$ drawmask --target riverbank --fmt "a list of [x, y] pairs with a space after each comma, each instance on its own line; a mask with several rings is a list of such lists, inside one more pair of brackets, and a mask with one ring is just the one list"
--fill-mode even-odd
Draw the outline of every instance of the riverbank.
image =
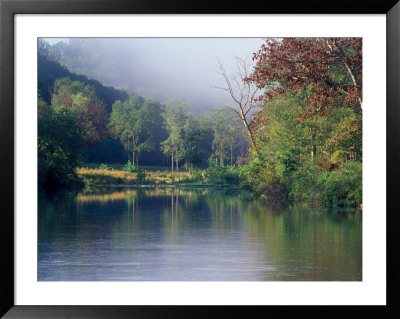
[[186, 171], [176, 172], [172, 172], [157, 170], [153, 171], [145, 170], [139, 170], [136, 172], [127, 172], [122, 170], [93, 168], [79, 168], [77, 171], [78, 176], [82, 179], [87, 187], [135, 187], [139, 188], [158, 187], [217, 187], [239, 187], [236, 185], [232, 185], [228, 183], [221, 183], [217, 184], [213, 183], [209, 183], [205, 181], [205, 171], [196, 171], [193, 175]]
[[154, 171], [140, 170], [136, 172], [127, 172], [122, 170], [91, 168], [79, 168], [77, 171], [78, 176], [84, 180], [86, 186], [103, 185], [126, 185], [151, 184], [173, 184], [188, 177], [190, 173], [186, 172], [176, 172]]
[[[142, 169], [132, 172], [114, 168], [103, 164], [96, 168], [78, 168], [77, 174], [87, 188], [115, 188], [119, 187], [126, 188], [193, 188], [210, 187], [235, 188], [241, 188], [250, 192], [253, 197], [261, 197], [265, 199], [276, 201], [300, 201], [316, 207], [358, 207], [359, 203], [352, 198], [348, 198], [344, 196], [328, 198], [325, 193], [329, 191], [329, 194], [336, 191], [337, 187], [321, 187], [320, 194], [314, 191], [315, 196], [309, 198], [290, 196], [285, 195], [282, 191], [282, 187], [277, 183], [274, 193], [270, 189], [265, 189], [261, 192], [254, 188], [254, 184], [248, 184], [248, 175], [243, 167], [213, 165], [204, 170], [195, 170], [191, 174], [187, 171], [174, 172], [152, 168], [148, 170]], [[339, 195], [343, 193], [338, 192]]]

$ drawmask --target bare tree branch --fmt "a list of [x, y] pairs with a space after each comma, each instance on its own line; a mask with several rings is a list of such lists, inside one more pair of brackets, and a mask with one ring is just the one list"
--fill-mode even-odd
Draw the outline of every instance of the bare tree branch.
[[[235, 56], [236, 62], [236, 76], [230, 78], [227, 73], [221, 61], [218, 61], [218, 71], [216, 72], [224, 78], [226, 85], [224, 88], [218, 87], [213, 87], [228, 92], [235, 105], [233, 106], [226, 106], [225, 108], [232, 110], [240, 119], [246, 130], [249, 139], [253, 148], [257, 155], [257, 148], [255, 136], [251, 128], [251, 115], [256, 111], [257, 105], [255, 100], [255, 96], [259, 89], [253, 83], [242, 81], [249, 76], [249, 65], [246, 60]], [[237, 90], [233, 89], [232, 83], [234, 83]]]

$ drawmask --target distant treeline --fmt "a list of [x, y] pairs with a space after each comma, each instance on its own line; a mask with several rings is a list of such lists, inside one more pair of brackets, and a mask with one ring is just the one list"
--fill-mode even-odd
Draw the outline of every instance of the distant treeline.
[[39, 100], [38, 104], [39, 132], [38, 140], [39, 168], [39, 185], [44, 189], [52, 189], [73, 187], [80, 184], [74, 169], [86, 162], [109, 163], [125, 163], [129, 161], [135, 166], [167, 166], [174, 170], [184, 169], [192, 172], [195, 167], [206, 168], [210, 160], [217, 163], [234, 164], [246, 155], [248, 147], [242, 127], [231, 112], [219, 111], [212, 114], [196, 115], [187, 113], [188, 106], [182, 101], [173, 101], [162, 104], [139, 96], [104, 86], [99, 81], [89, 80], [83, 76], [73, 74], [54, 61], [48, 60], [46, 56], [39, 52]]

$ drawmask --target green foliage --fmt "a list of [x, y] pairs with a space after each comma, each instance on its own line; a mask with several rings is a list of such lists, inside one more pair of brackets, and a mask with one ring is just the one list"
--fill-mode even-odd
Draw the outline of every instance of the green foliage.
[[343, 152], [346, 156], [347, 159], [356, 159], [361, 160], [362, 154], [362, 118], [361, 114], [355, 113], [341, 119], [340, 122], [334, 125], [330, 138], [327, 141], [327, 145], [328, 145]]
[[107, 165], [102, 163], [102, 164], [99, 165], [98, 169], [105, 170], [113, 170], [113, 168]]
[[146, 177], [147, 175], [145, 170], [139, 169], [137, 172], [136, 181], [139, 182], [146, 182]]
[[309, 201], [316, 202], [320, 201], [322, 193], [321, 184], [320, 180], [323, 175], [318, 171], [314, 162], [309, 160], [305, 159], [301, 165], [297, 169], [293, 176], [293, 180], [292, 184], [288, 188], [288, 196], [300, 200], [304, 200]]
[[51, 98], [51, 105], [56, 113], [60, 113], [67, 112], [74, 117], [78, 126], [80, 133], [83, 138], [86, 145], [95, 144], [102, 140], [108, 134], [106, 124], [108, 120], [108, 116], [105, 109], [105, 104], [96, 94], [94, 87], [89, 85], [85, 85], [83, 82], [73, 81], [67, 77], [58, 79], [54, 82], [54, 91]]
[[347, 200], [351, 200], [357, 203], [362, 203], [362, 163], [353, 161], [347, 161], [340, 170], [326, 173], [323, 179], [321, 184], [323, 190], [322, 199], [324, 202], [331, 203], [338, 201]]
[[277, 176], [282, 180], [287, 181], [289, 180], [291, 175], [296, 171], [300, 161], [300, 150], [298, 149], [289, 149], [281, 152], [277, 153], [276, 160], [276, 164]]
[[356, 203], [361, 203], [361, 193], [362, 127], [361, 123], [362, 117], [360, 111], [341, 104], [330, 105], [326, 107], [327, 112], [322, 115], [307, 117], [302, 117], [308, 106], [309, 89], [293, 93], [288, 93], [266, 102], [263, 109], [264, 117], [268, 119], [262, 131], [257, 137], [259, 156], [250, 160], [246, 168], [246, 179], [242, 184], [256, 193], [274, 197], [278, 197], [309, 201], [331, 205], [338, 201], [352, 201]]
[[107, 118], [103, 101], [96, 95], [93, 87], [77, 81], [73, 81], [69, 78], [60, 78], [55, 81], [53, 93], [51, 97], [51, 105], [46, 104], [39, 91], [38, 108], [38, 176], [39, 188], [48, 192], [54, 192], [60, 189], [82, 187], [83, 185], [76, 172], [76, 168], [80, 165], [83, 151], [89, 144], [93, 144], [103, 139], [107, 134], [105, 125]]
[[132, 165], [131, 161], [128, 160], [124, 167], [123, 166], [123, 170], [127, 172], [132, 173], [137, 171], [136, 167]]
[[209, 184], [220, 185], [227, 185], [225, 184], [234, 185], [239, 185], [241, 181], [242, 169], [241, 167], [236, 165], [230, 166], [221, 164], [217, 164], [213, 161], [209, 161], [209, 167], [205, 170], [204, 175], [204, 181]]
[[46, 49], [42, 50], [39, 44], [38, 67], [38, 80], [42, 84], [40, 94], [47, 103], [51, 103], [51, 93], [56, 79], [68, 77], [72, 80], [82, 82], [86, 85], [89, 85], [95, 87], [96, 95], [106, 102], [106, 109], [108, 113], [111, 113], [111, 105], [117, 100], [123, 101], [128, 99], [128, 94], [123, 91], [115, 89], [115, 88], [102, 85], [99, 81], [87, 78], [82, 72], [72, 73], [66, 68], [62, 66], [54, 60], [54, 57], [46, 53]]
[[320, 171], [311, 163], [304, 163], [297, 171], [294, 177], [294, 181], [290, 188], [290, 195], [297, 199], [319, 202], [331, 205], [339, 201], [349, 200], [358, 204], [362, 202], [362, 165], [360, 162], [352, 161], [348, 161], [339, 169], [331, 171]]
[[182, 133], [182, 153], [185, 160], [188, 166], [189, 172], [193, 171], [194, 165], [199, 164], [202, 151], [201, 148], [201, 142], [206, 138], [207, 134], [207, 129], [203, 126], [201, 122], [196, 119], [192, 116], [188, 116], [185, 121], [183, 126]]
[[277, 176], [276, 170], [273, 164], [266, 160], [260, 160], [259, 158], [252, 161], [246, 166], [243, 169], [243, 175], [246, 179], [240, 184], [244, 187], [249, 189], [253, 192], [258, 195], [265, 194], [272, 197], [282, 197], [283, 191], [282, 187]]
[[182, 103], [176, 104], [172, 104], [170, 103], [166, 105], [164, 112], [163, 111], [162, 115], [164, 119], [164, 126], [168, 133], [168, 138], [161, 143], [161, 149], [165, 155], [171, 155], [171, 160], [173, 159], [175, 162], [183, 159], [183, 131], [183, 124], [186, 118], [186, 114], [184, 112]]
[[191, 181], [196, 182], [202, 182], [204, 179], [203, 173], [198, 169], [195, 168], [190, 176]]
[[69, 112], [62, 112], [56, 113], [52, 107], [48, 105], [40, 96], [38, 102], [38, 183], [39, 189], [48, 192], [55, 192], [61, 189], [81, 188], [83, 185], [82, 181], [77, 177], [76, 168], [81, 163], [81, 152], [84, 146], [84, 142], [75, 119]]
[[332, 155], [332, 161], [336, 163], [341, 163], [341, 164], [345, 162], [347, 158], [346, 153], [345, 151], [341, 150], [336, 150]]
[[235, 159], [239, 153], [246, 139], [246, 134], [243, 126], [236, 114], [230, 110], [216, 110], [210, 120], [210, 124], [213, 132], [213, 137], [212, 146], [213, 152], [212, 157], [221, 164], [228, 163], [231, 165], [235, 164], [236, 160]]
[[165, 110], [162, 114], [164, 121], [164, 125], [168, 133], [168, 138], [161, 143], [161, 148], [163, 153], [171, 156], [171, 160], [177, 164], [184, 159], [187, 170], [192, 173], [195, 165], [200, 165], [207, 152], [204, 149], [203, 142], [209, 138], [209, 130], [205, 121], [184, 112], [184, 104], [182, 100], [181, 102], [171, 102], [166, 105]]
[[204, 176], [202, 171], [197, 168], [194, 168], [192, 172], [189, 176], [181, 178], [179, 181], [182, 183], [202, 183], [204, 180]]
[[109, 127], [114, 133], [115, 137], [119, 138], [126, 151], [132, 152], [132, 161], [133, 165], [138, 164], [139, 155], [144, 152], [150, 152], [154, 150], [155, 146], [154, 139], [155, 141], [154, 133], [156, 130], [157, 123], [160, 123], [160, 104], [150, 100], [146, 100], [136, 95], [132, 95], [125, 102], [117, 101], [113, 104], [113, 110], [110, 117]]

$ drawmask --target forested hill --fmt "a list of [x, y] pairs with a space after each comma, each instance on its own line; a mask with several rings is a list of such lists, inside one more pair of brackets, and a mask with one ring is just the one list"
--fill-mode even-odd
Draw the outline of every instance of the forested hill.
[[86, 85], [91, 85], [95, 87], [96, 94], [106, 103], [106, 110], [109, 115], [112, 111], [112, 104], [117, 100], [124, 101], [129, 98], [128, 94], [122, 90], [118, 90], [113, 87], [105, 86], [97, 80], [89, 79], [85, 76], [72, 73], [66, 68], [59, 64], [58, 62], [47, 59], [45, 55], [39, 53], [38, 58], [38, 81], [42, 96], [46, 102], [50, 104], [51, 100], [51, 93], [53, 86], [55, 80], [59, 78], [68, 77], [72, 80], [82, 82]]

